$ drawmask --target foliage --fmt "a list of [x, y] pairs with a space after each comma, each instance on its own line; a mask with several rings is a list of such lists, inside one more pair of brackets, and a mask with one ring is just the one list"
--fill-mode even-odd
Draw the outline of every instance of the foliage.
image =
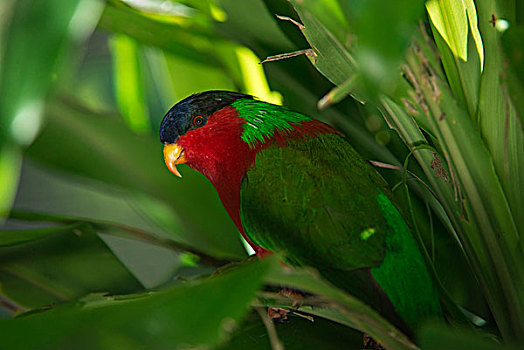
[[[524, 329], [524, 211], [524, 143], [522, 122], [524, 94], [522, 3], [504, 0], [354, 1], [316, 0], [216, 0], [194, 1], [10, 0], [0, 3], [0, 149], [0, 315], [1, 349], [122, 348], [162, 348], [273, 349], [361, 347], [361, 331], [369, 334], [389, 349], [508, 348], [523, 341]], [[360, 301], [322, 281], [312, 268], [291, 271], [272, 260], [242, 262], [249, 256], [210, 184], [199, 174], [182, 167], [183, 179], [174, 178], [165, 168], [157, 132], [161, 118], [171, 105], [190, 93], [212, 89], [238, 90], [281, 104], [336, 125], [364, 157], [373, 163], [393, 188], [397, 200], [411, 222], [439, 290], [448, 322], [422, 324], [414, 340], [406, 337]], [[281, 285], [310, 292], [288, 324], [271, 324], [265, 315], [264, 306], [290, 307], [291, 300], [276, 293]]]

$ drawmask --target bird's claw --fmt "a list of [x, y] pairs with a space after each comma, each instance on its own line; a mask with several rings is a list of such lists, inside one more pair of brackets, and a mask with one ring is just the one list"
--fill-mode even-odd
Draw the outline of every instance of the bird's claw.
[[274, 322], [281, 323], [288, 323], [289, 321], [288, 314], [291, 312], [283, 308], [280, 308], [268, 307], [268, 318]]

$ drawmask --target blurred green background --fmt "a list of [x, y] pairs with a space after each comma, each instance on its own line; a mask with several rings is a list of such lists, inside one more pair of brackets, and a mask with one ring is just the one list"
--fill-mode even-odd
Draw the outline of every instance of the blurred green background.
[[[186, 348], [257, 349], [360, 348], [364, 330], [393, 350], [417, 347], [372, 311], [304, 271], [285, 275], [274, 260], [235, 265], [232, 272], [210, 275], [229, 262], [242, 262], [251, 254], [222, 207], [212, 186], [199, 174], [182, 165], [183, 180], [173, 177], [164, 165], [157, 127], [171, 105], [192, 93], [213, 89], [236, 90], [303, 112], [336, 126], [388, 181], [418, 237], [439, 289], [449, 323], [422, 326], [414, 342], [428, 349], [510, 347], [522, 340], [524, 329], [524, 262], [521, 236], [524, 232], [524, 145], [522, 131], [524, 88], [524, 7], [520, 1], [406, 1], [164, 0], [5, 0], [0, 5], [0, 227], [0, 349], [99, 349]], [[333, 302], [332, 310], [305, 309], [316, 321], [293, 316], [290, 324], [264, 324], [263, 306], [286, 304], [275, 292], [281, 284], [315, 292]]]

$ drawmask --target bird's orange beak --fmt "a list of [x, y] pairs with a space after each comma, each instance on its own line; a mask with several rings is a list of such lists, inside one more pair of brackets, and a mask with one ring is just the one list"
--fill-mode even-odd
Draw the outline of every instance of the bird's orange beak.
[[178, 164], [183, 164], [186, 162], [185, 155], [184, 151], [182, 147], [175, 143], [171, 144], [165, 142], [163, 151], [165, 163], [170, 171], [178, 177], [182, 177], [180, 173], [175, 166]]

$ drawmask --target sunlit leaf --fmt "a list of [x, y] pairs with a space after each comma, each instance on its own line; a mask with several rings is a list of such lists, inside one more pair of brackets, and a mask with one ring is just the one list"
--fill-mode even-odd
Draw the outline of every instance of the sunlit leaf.
[[145, 132], [150, 130], [148, 112], [143, 87], [144, 87], [139, 47], [135, 41], [124, 35], [116, 35], [110, 40], [110, 45], [112, 49], [114, 77], [116, 96], [120, 112], [129, 126], [136, 132]]
[[484, 49], [482, 39], [479, 30], [478, 24], [477, 13], [474, 0], [462, 0], [465, 6], [468, 17], [469, 27], [475, 43], [480, 60], [480, 68], [482, 72], [484, 65]]
[[4, 142], [0, 138], [0, 182], [3, 186], [0, 186], [0, 224], [2, 223], [4, 218], [8, 213], [9, 209], [10, 209], [16, 193], [16, 189], [18, 182], [18, 176], [21, 163], [21, 153], [18, 147], [9, 142]]
[[259, 64], [260, 60], [249, 50], [240, 46], [237, 50], [237, 55], [245, 86], [245, 92], [261, 99], [267, 102], [278, 104], [282, 104], [282, 97], [278, 93], [270, 91], [262, 66]]
[[467, 48], [468, 26], [468, 22], [465, 5], [463, 1], [442, 0], [430, 0], [426, 2], [426, 8], [432, 22], [446, 42], [455, 56], [467, 62]]

